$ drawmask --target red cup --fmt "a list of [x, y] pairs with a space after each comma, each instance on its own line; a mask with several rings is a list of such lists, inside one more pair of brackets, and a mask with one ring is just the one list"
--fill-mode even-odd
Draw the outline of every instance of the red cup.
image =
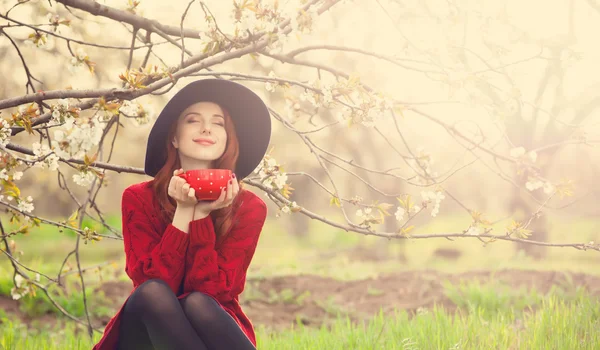
[[192, 169], [177, 175], [185, 180], [195, 191], [195, 195], [198, 200], [214, 200], [218, 199], [221, 193], [222, 189], [227, 187], [228, 182], [231, 178], [232, 172], [228, 169]]

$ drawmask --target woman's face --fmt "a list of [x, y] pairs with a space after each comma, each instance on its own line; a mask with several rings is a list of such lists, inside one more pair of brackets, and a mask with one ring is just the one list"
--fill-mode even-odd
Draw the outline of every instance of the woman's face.
[[219, 105], [211, 102], [200, 102], [190, 106], [183, 111], [177, 122], [177, 127], [173, 143], [174, 147], [178, 149], [181, 165], [184, 170], [203, 168], [211, 168], [214, 160], [218, 159], [223, 153], [225, 149], [227, 141], [227, 135], [224, 125], [225, 121], [224, 114]]

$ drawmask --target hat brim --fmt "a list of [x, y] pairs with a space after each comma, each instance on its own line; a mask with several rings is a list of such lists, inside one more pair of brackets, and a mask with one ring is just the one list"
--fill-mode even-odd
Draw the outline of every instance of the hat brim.
[[185, 86], [170, 99], [157, 118], [148, 137], [145, 160], [145, 174], [154, 177], [166, 162], [166, 139], [172, 123], [176, 122], [181, 113], [188, 107], [195, 103], [205, 101], [213, 102], [220, 105], [228, 111], [235, 125], [237, 135], [239, 142], [239, 156], [234, 171], [237, 177], [241, 180], [251, 174], [261, 162], [266, 152], [270, 141], [271, 131], [271, 122], [269, 110], [261, 98], [250, 89], [238, 83], [222, 79], [201, 79], [193, 82]]

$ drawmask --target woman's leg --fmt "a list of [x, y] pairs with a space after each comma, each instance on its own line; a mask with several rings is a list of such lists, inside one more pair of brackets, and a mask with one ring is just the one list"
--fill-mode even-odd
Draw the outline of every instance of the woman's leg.
[[118, 349], [138, 349], [142, 350], [167, 349], [188, 350], [186, 349], [202, 350], [207, 348], [188, 320], [176, 296], [165, 282], [159, 279], [153, 279], [145, 282], [136, 289], [129, 298], [124, 308], [120, 327]]
[[214, 350], [252, 350], [256, 349], [234, 319], [211, 297], [203, 293], [197, 292], [192, 292], [184, 298], [179, 300], [184, 312], [194, 328], [208, 348]]

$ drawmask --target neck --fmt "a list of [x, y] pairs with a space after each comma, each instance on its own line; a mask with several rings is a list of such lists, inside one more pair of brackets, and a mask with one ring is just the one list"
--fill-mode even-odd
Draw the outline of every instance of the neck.
[[197, 169], [208, 169], [212, 168], [212, 161], [206, 160], [202, 160], [180, 156], [180, 160], [181, 168], [185, 171]]

